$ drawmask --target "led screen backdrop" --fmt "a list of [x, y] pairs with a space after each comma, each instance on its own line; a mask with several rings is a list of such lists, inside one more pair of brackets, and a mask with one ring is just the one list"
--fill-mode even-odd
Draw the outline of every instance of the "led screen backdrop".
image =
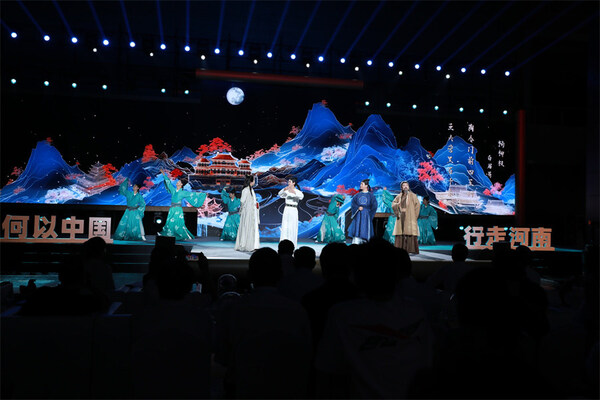
[[[278, 237], [284, 203], [276, 194], [286, 184], [285, 177], [290, 174], [296, 175], [305, 196], [299, 210], [299, 236], [306, 238], [316, 235], [331, 196], [340, 192], [347, 197], [341, 211], [342, 216], [349, 210], [351, 196], [356, 193], [361, 180], [368, 178], [377, 198], [381, 199], [382, 188], [397, 194], [402, 181], [408, 181], [413, 191], [420, 196], [428, 195], [437, 209], [450, 214], [511, 215], [515, 213], [515, 175], [510, 169], [514, 155], [507, 137], [511, 137], [510, 133], [483, 138], [479, 131], [492, 132], [487, 124], [473, 123], [463, 120], [442, 122], [444, 140], [434, 148], [415, 137], [405, 137], [401, 144], [397, 140], [402, 134], [395, 133], [381, 115], [369, 114], [361, 126], [342, 125], [325, 100], [311, 106], [302, 126], [292, 126], [290, 132], [282, 134], [280, 142], [248, 154], [235, 149], [248, 147], [235, 143], [226, 136], [215, 137], [198, 147], [193, 143], [170, 154], [158, 152], [151, 143], [120, 165], [99, 161], [86, 167], [68, 164], [50, 138], [37, 143], [23, 169], [15, 168], [11, 179], [1, 190], [0, 201], [6, 203], [82, 204], [125, 205], [125, 199], [118, 195], [118, 185], [126, 178], [141, 185], [146, 204], [150, 206], [170, 206], [170, 197], [163, 184], [160, 169], [168, 171], [172, 179], [183, 177], [189, 180], [186, 190], [199, 190], [209, 193], [208, 199], [198, 213], [198, 235], [206, 235], [208, 226], [221, 228], [227, 215], [222, 210], [220, 192], [223, 187], [231, 185], [240, 189], [245, 174], [256, 173], [259, 181], [256, 191], [261, 205], [261, 237]], [[379, 211], [388, 211], [380, 200]], [[505, 176], [502, 182], [489, 178]], [[485, 152], [478, 151], [478, 146], [485, 146]]]

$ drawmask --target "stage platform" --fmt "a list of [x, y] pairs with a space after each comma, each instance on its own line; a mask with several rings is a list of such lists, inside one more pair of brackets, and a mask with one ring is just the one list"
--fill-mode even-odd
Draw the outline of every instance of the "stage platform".
[[[39, 275], [56, 273], [60, 266], [69, 255], [81, 253], [81, 244], [71, 243], [14, 243], [4, 241], [0, 243], [1, 267], [1, 280], [10, 275]], [[175, 242], [182, 245], [192, 254], [203, 253], [209, 260], [210, 276], [217, 277], [224, 273], [232, 273], [238, 276], [245, 276], [248, 268], [248, 263], [251, 253], [235, 251], [233, 242], [222, 241], [214, 237]], [[114, 240], [112, 244], [107, 244], [107, 261], [112, 265], [114, 273], [125, 274], [143, 274], [147, 272], [152, 250], [155, 244], [156, 236], [148, 235], [146, 241], [124, 241]], [[554, 276], [569, 276], [580, 272], [581, 251], [572, 249], [558, 249], [554, 252], [534, 252], [534, 264]], [[420, 253], [411, 255], [413, 266], [413, 274], [417, 280], [424, 280], [443, 265], [452, 261], [451, 256], [452, 242], [439, 242], [435, 245], [420, 246]], [[490, 265], [492, 254], [491, 250], [481, 250], [479, 251], [470, 251], [467, 262], [479, 265]], [[312, 240], [300, 239], [297, 246], [309, 246], [315, 250], [317, 257], [316, 273], [320, 273], [320, 266], [318, 258], [325, 244], [316, 243]], [[277, 249], [278, 239], [262, 239], [261, 246]]]

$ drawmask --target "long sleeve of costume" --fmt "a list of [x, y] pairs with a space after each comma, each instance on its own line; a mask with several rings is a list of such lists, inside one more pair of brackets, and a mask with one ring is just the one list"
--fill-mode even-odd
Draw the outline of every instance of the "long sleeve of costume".
[[175, 192], [176, 192], [176, 188], [173, 185], [168, 177], [165, 173], [163, 173], [163, 177], [165, 186], [167, 190], [171, 195]]
[[225, 189], [222, 189], [221, 194], [221, 198], [224, 205], [228, 207], [227, 208], [229, 211], [231, 200], [229, 194]]
[[353, 217], [356, 215], [359, 210], [360, 205], [358, 203], [357, 199], [358, 199], [356, 194], [352, 199], [351, 204], [351, 212]]
[[395, 227], [396, 217], [393, 212], [392, 205], [395, 196], [385, 189], [382, 192], [382, 199], [384, 204], [386, 208], [385, 207], [386, 212], [393, 213], [388, 218], [386, 224], [383, 238], [393, 244], [395, 243], [395, 238], [393, 232]]
[[392, 207], [393, 213], [397, 216], [395, 217], [399, 217], [401, 212], [400, 210], [401, 194], [400, 192], [394, 199], [392, 203]]
[[390, 210], [387, 212], [393, 212], [392, 209], [392, 204], [395, 198], [395, 196], [385, 189], [383, 189], [382, 194], [382, 198], [384, 205]]
[[196, 207], [197, 208], [202, 207], [206, 199], [207, 195], [206, 193], [202, 193], [183, 191], [182, 189], [183, 193], [181, 197], [187, 201], [192, 207]]
[[369, 193], [370, 195], [369, 213], [372, 220], [374, 218], [377, 210], [378, 205], [377, 202], [376, 198], [373, 193]]
[[127, 191], [129, 179], [127, 177], [119, 186], [119, 194], [125, 196], [128, 203], [133, 194], [133, 193], [128, 190]]

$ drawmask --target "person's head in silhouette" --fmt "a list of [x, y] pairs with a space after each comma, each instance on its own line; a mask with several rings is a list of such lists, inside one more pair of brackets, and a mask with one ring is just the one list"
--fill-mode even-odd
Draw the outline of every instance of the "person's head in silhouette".
[[89, 259], [99, 259], [101, 260], [105, 258], [106, 251], [107, 245], [103, 238], [96, 236], [84, 242], [83, 247], [83, 256], [86, 260]]
[[306, 269], [310, 271], [315, 268], [316, 262], [316, 255], [315, 250], [307, 246], [303, 246], [299, 248], [294, 252], [294, 265], [296, 269]]
[[464, 262], [466, 259], [468, 255], [468, 249], [466, 245], [462, 243], [458, 243], [453, 246], [451, 255], [454, 262]]
[[340, 279], [348, 280], [350, 276], [351, 270], [348, 255], [348, 246], [342, 243], [329, 243], [322, 249], [320, 257], [320, 263], [323, 276], [325, 280]]
[[359, 253], [360, 260], [356, 267], [355, 273], [356, 283], [369, 299], [379, 301], [387, 301], [392, 297], [397, 283], [398, 275], [396, 264], [394, 257], [396, 254], [394, 246], [387, 241], [379, 238], [375, 238], [370, 240], [367, 244], [361, 245], [363, 251]]
[[285, 255], [283, 254], [292, 256], [294, 252], [295, 247], [293, 242], [287, 239], [283, 239], [285, 240], [280, 241], [278, 245], [278, 253], [280, 256]]
[[250, 280], [256, 287], [267, 286], [276, 286], [282, 276], [282, 269], [280, 256], [272, 248], [262, 248], [255, 251], [251, 256], [249, 262], [249, 268], [248, 272]]

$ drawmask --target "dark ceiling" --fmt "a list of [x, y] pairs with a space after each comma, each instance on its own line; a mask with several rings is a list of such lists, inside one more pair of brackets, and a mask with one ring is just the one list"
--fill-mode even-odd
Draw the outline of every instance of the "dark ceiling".
[[[504, 71], [527, 65], [532, 55], [566, 39], [584, 45], [589, 37], [587, 29], [598, 21], [598, 1], [569, 2], [549, 1], [480, 2], [338, 1], [158, 1], [154, 2], [134, 1], [41, 1], [2, 1], [1, 16], [4, 25], [3, 42], [9, 45], [9, 29], [18, 33], [17, 42], [23, 54], [33, 55], [43, 46], [53, 48], [58, 58], [62, 50], [99, 48], [108, 58], [112, 47], [129, 52], [128, 61], [133, 63], [133, 57], [154, 51], [158, 57], [166, 57], [180, 68], [202, 67], [198, 56], [204, 54], [214, 63], [207, 68], [254, 71], [256, 67], [269, 72], [310, 74], [365, 79], [362, 69], [389, 70], [388, 62], [395, 59], [394, 73], [420, 62], [426, 70], [433, 71], [437, 65], [442, 65], [442, 72], [458, 73], [461, 66], [469, 66], [469, 72], [478, 72], [486, 67], [491, 75], [502, 76]], [[96, 11], [102, 30], [111, 43], [107, 48], [101, 45], [102, 35], [91, 9]], [[50, 43], [42, 42], [42, 32], [51, 35]], [[222, 51], [218, 57], [211, 52], [218, 44]], [[166, 51], [158, 50], [161, 41], [161, 28]], [[236, 54], [243, 44], [246, 53], [243, 58]], [[136, 49], [129, 48], [130, 35], [136, 43]], [[575, 55], [577, 49], [567, 50], [566, 58]], [[268, 61], [266, 53], [272, 49], [275, 57]], [[79, 38], [78, 44], [71, 44], [71, 34]], [[288, 58], [295, 49], [298, 56], [295, 61]], [[318, 65], [318, 55], [325, 56], [325, 63]], [[185, 54], [183, 47], [190, 44], [191, 51]], [[344, 66], [338, 62], [344, 56], [348, 59]], [[366, 61], [372, 58], [373, 66], [367, 68]], [[279, 24], [281, 29], [273, 46]], [[254, 57], [259, 61], [258, 67], [253, 64]], [[360, 66], [360, 76], [353, 69]], [[38, 29], [28, 14], [38, 23]], [[128, 26], [122, 10], [126, 11]], [[61, 18], [61, 11], [69, 29]], [[305, 68], [308, 61], [312, 68]]]

